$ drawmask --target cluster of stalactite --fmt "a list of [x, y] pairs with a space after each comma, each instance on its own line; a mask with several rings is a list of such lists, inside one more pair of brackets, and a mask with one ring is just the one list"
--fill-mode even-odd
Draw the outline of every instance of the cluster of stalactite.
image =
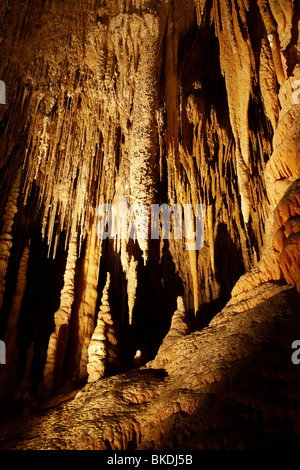
[[[137, 296], [151, 287], [141, 284], [142, 273], [156, 262], [159, 267], [154, 289], [172, 282], [170, 265], [180, 281], [185, 309], [193, 313], [195, 328], [200, 327], [225, 304], [237, 279], [262, 257], [262, 242], [268, 217], [291, 182], [299, 176], [299, 158], [296, 154], [299, 76], [296, 36], [292, 30], [299, 13], [293, 1], [259, 0], [255, 2], [246, 1], [194, 0], [174, 2], [134, 1], [65, 2], [27, 0], [20, 5], [3, 2], [0, 9], [1, 39], [0, 77], [6, 84], [8, 102], [0, 107], [1, 206], [2, 220], [0, 240], [0, 304], [2, 308], [2, 327], [11, 339], [12, 348], [19, 344], [22, 354], [28, 347], [28, 359], [20, 363], [18, 375], [28, 375], [30, 370], [41, 370], [41, 389], [50, 394], [67, 380], [76, 381], [87, 378], [87, 353], [94, 332], [104, 275], [109, 271], [114, 289], [122, 298], [123, 308], [110, 313], [117, 326], [116, 337], [125, 344], [124, 324], [134, 324], [144, 313]], [[195, 217], [198, 204], [203, 206], [203, 242], [199, 250], [186, 250], [185, 239], [163, 239], [161, 231], [158, 243], [149, 237], [151, 204], [190, 204]], [[26, 270], [38, 270], [40, 252], [46, 265], [56, 268], [56, 304], [49, 307], [49, 317], [41, 310], [37, 315], [44, 316], [46, 345], [38, 342], [39, 331], [28, 311], [28, 296], [40, 283], [26, 287]], [[118, 231], [112, 236], [99, 230], [102, 221], [98, 208], [106, 204], [115, 211], [118, 226], [128, 206], [137, 208], [130, 216], [135, 222], [135, 239]], [[168, 322], [174, 308], [171, 304], [168, 312], [161, 312], [145, 323]], [[268, 254], [269, 278], [276, 277], [279, 259], [273, 247], [275, 262]], [[27, 326], [25, 341], [18, 325], [18, 315]], [[238, 293], [247, 290], [242, 280], [236, 289]], [[291, 146], [287, 133], [294, 135], [295, 147]], [[245, 282], [257, 279], [252, 271]], [[178, 297], [174, 291], [170, 304]], [[13, 352], [8, 360], [15, 361]]]

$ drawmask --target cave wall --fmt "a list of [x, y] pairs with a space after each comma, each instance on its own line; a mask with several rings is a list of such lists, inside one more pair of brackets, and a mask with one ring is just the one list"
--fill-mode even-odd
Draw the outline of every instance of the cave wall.
[[[244, 299], [252, 287], [275, 278], [298, 284], [298, 270], [286, 255], [278, 262], [282, 247], [273, 246], [273, 212], [291, 184], [299, 178], [299, 99], [297, 93], [299, 76], [299, 8], [296, 2], [196, 0], [182, 1], [94, 1], [78, 2], [50, 0], [28, 0], [21, 3], [1, 1], [0, 78], [6, 85], [6, 105], [0, 105], [1, 225], [0, 246], [1, 269], [0, 278], [1, 334], [7, 345], [7, 366], [1, 369], [3, 394], [25, 402], [70, 388], [87, 379], [88, 349], [97, 320], [107, 273], [111, 276], [109, 302], [121, 359], [120, 371], [133, 367], [136, 349], [141, 350], [143, 363], [154, 357], [169, 327], [178, 295], [183, 297], [192, 330], [200, 330], [230, 301]], [[200, 250], [185, 250], [185, 239], [152, 240], [143, 235], [143, 217], [136, 240], [120, 238], [101, 240], [97, 234], [98, 221], [97, 208], [102, 204], [110, 204], [118, 210], [121, 197], [128, 197], [128, 204], [143, 204], [147, 209], [153, 204], [191, 204], [195, 215], [197, 204], [204, 206], [203, 232], [204, 242]], [[278, 230], [286, 226], [287, 217], [278, 223]]]

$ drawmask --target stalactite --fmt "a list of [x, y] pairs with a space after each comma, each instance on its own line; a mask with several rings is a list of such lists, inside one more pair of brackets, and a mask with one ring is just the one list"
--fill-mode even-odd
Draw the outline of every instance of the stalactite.
[[[246, 20], [246, 9], [244, 5], [239, 5], [239, 9], [236, 9], [235, 2], [219, 2], [213, 0], [216, 34], [219, 40], [220, 50], [220, 63], [222, 71], [225, 77], [230, 117], [231, 124], [235, 139], [236, 149], [237, 174], [241, 196], [242, 210], [245, 222], [248, 222], [251, 210], [251, 200], [249, 182], [249, 166], [250, 162], [249, 135], [248, 111], [251, 88], [252, 62], [253, 62], [251, 46]], [[243, 31], [241, 29], [240, 24], [242, 25]]]
[[[265, 25], [267, 35], [272, 53], [275, 70], [277, 79], [279, 84], [282, 85], [285, 80], [285, 75], [283, 66], [277, 29], [276, 23], [274, 19], [270, 8], [270, 4], [273, 9], [274, 10], [275, 3], [271, 0], [269, 5], [269, 0], [258, 0], [257, 2], [260, 9], [260, 12]], [[278, 10], [275, 6], [275, 10], [279, 11]]]
[[262, 45], [260, 55], [259, 80], [266, 116], [267, 116], [272, 124], [273, 131], [275, 131], [277, 124], [279, 112], [279, 105], [277, 93], [276, 78], [272, 57], [267, 39], [263, 37], [262, 41]]
[[110, 284], [110, 273], [107, 273], [107, 278], [105, 286], [103, 290], [100, 309], [98, 314], [97, 323], [88, 348], [88, 362], [87, 366], [88, 378], [88, 383], [91, 383], [101, 378], [106, 374], [110, 367], [116, 367], [118, 363], [117, 343], [108, 299], [109, 299], [108, 293]]
[[296, 287], [299, 292], [300, 290], [300, 278], [299, 274], [300, 270], [300, 188], [300, 179], [298, 179], [289, 186], [288, 190], [278, 204], [274, 212], [274, 227], [276, 231], [273, 245], [279, 255], [279, 263], [287, 283]]
[[[132, 129], [129, 142], [130, 170], [130, 203], [142, 206], [136, 214], [137, 240], [144, 255], [146, 260], [148, 255], [149, 231], [150, 224], [149, 209], [154, 201], [154, 175], [156, 143], [155, 129], [153, 123], [155, 120], [156, 101], [157, 101], [155, 88], [156, 76], [155, 64], [157, 60], [158, 49], [160, 37], [160, 26], [158, 21], [153, 17], [145, 15], [145, 23], [141, 25], [139, 33], [140, 47], [139, 53], [140, 59], [135, 79], [135, 89], [138, 91], [135, 97], [132, 115]], [[143, 212], [143, 208], [147, 211], [145, 215]]]
[[270, 8], [276, 22], [280, 44], [283, 51], [289, 43], [291, 39], [292, 29], [292, 22], [294, 10], [294, 2], [283, 0], [275, 1], [277, 0], [269, 0]]
[[[268, 209], [264, 239], [264, 249], [260, 260], [250, 271], [240, 278], [234, 287], [230, 304], [236, 303], [246, 297], [251, 290], [264, 283], [286, 279], [290, 283], [298, 287], [298, 279], [296, 274], [298, 267], [298, 235], [294, 234], [284, 242], [285, 238], [280, 232], [290, 216], [294, 217], [298, 215], [298, 196], [297, 183], [299, 175], [299, 170], [297, 164], [297, 157], [299, 142], [298, 138], [299, 130], [299, 113], [292, 101], [293, 88], [292, 84], [298, 77], [299, 72], [296, 68], [295, 75], [288, 78], [282, 85], [278, 96], [281, 108], [279, 113], [278, 122], [273, 139], [273, 151], [267, 164], [265, 172], [266, 188], [270, 203]], [[283, 248], [286, 242], [287, 253]], [[291, 201], [288, 195], [292, 192]], [[282, 247], [280, 240], [282, 238]], [[292, 191], [295, 186], [296, 190]]]
[[298, 138], [299, 130], [300, 116], [296, 106], [293, 102], [293, 83], [300, 79], [300, 74], [298, 69], [296, 69], [294, 75], [288, 78], [281, 87], [279, 94], [279, 99], [281, 108], [279, 113], [278, 122], [273, 139], [273, 152], [266, 166], [265, 176], [267, 192], [270, 203], [271, 209], [274, 210], [279, 201], [283, 196], [292, 182], [298, 177], [299, 173], [297, 158]]
[[299, 104], [300, 104], [300, 80], [295, 80], [292, 84], [293, 93], [292, 94], [292, 104], [296, 105]]

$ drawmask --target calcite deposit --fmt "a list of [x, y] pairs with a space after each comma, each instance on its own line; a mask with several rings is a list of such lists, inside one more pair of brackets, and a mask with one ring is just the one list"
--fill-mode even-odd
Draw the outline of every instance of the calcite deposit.
[[88, 361], [87, 365], [88, 383], [94, 382], [107, 374], [107, 369], [110, 366], [117, 366], [118, 362], [117, 343], [109, 303], [109, 298], [108, 294], [110, 282], [110, 273], [107, 274], [107, 280], [103, 292], [100, 309], [97, 320], [97, 324], [89, 342], [88, 351]]
[[[0, 0], [0, 83], [5, 83], [5, 100], [0, 98], [0, 338], [6, 345], [6, 364], [0, 364], [1, 424], [0, 449], [276, 449], [297, 448], [300, 438], [299, 371], [291, 359], [293, 342], [299, 338], [300, 262], [300, 9], [296, 0], [85, 0], [26, 0], [18, 2]], [[153, 207], [161, 209], [160, 217], [154, 221]], [[200, 229], [202, 243], [196, 244]]]

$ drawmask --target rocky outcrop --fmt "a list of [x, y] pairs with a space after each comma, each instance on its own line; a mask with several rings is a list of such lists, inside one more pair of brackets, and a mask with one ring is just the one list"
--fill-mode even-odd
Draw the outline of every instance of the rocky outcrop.
[[2, 430], [0, 447], [8, 449], [45, 449], [120, 450], [129, 449], [148, 450], [224, 450], [261, 449], [278, 450], [297, 449], [299, 445], [299, 411], [298, 400], [299, 378], [297, 366], [291, 362], [291, 341], [300, 325], [298, 312], [299, 294], [294, 288], [271, 282], [259, 287], [260, 302], [258, 306], [240, 311], [234, 307], [225, 309], [217, 315], [208, 327], [188, 335], [179, 335], [173, 342], [166, 355], [164, 350], [145, 366], [127, 373], [96, 381], [74, 397], [66, 396], [60, 399], [66, 403], [48, 403], [49, 411], [41, 413], [37, 412], [18, 423], [8, 423]]

